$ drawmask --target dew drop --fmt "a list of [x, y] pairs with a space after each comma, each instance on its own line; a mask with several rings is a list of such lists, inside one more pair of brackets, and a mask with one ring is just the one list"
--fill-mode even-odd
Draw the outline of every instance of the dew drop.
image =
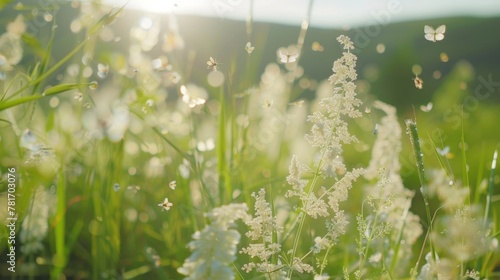
[[223, 74], [219, 71], [213, 71], [208, 74], [207, 79], [208, 83], [213, 87], [217, 87], [221, 86], [224, 82], [225, 78]]
[[88, 64], [92, 58], [92, 54], [88, 52], [86, 53], [85, 53], [81, 60], [84, 65], [88, 65]]
[[443, 51], [440, 55], [440, 60], [443, 62], [448, 62], [449, 58], [447, 54], [444, 52]]
[[59, 98], [57, 97], [52, 97], [49, 102], [49, 106], [52, 108], [56, 108], [60, 103]]
[[381, 54], [385, 52], [385, 45], [381, 43], [379, 43], [376, 47], [376, 49], [377, 53]]
[[114, 191], [117, 192], [119, 191], [120, 187], [118, 183], [115, 183], [113, 187]]
[[147, 17], [142, 17], [140, 20], [140, 24], [139, 22], [140, 27], [146, 30], [150, 29], [153, 25], [153, 22], [151, 18]]
[[53, 15], [47, 12], [47, 13], [44, 14], [44, 20], [47, 22], [51, 22], [53, 19]]
[[89, 78], [93, 73], [93, 71], [91, 67], [87, 66], [85, 66], [82, 71], [82, 76], [85, 78]]
[[77, 20], [73, 20], [70, 25], [70, 29], [73, 33], [77, 33], [81, 31], [82, 27], [82, 24], [80, 20], [76, 19]]
[[90, 221], [89, 226], [88, 224], [88, 229], [91, 234], [95, 236], [100, 235], [102, 231], [102, 228], [99, 222], [98, 221], [94, 219], [95, 220]]
[[137, 173], [137, 169], [134, 167], [129, 167], [127, 173], [128, 171], [128, 174], [132, 176], [136, 174]]

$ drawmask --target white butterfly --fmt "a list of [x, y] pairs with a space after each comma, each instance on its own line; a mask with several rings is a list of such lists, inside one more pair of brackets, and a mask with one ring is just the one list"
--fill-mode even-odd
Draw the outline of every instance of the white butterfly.
[[426, 39], [433, 42], [440, 41], [444, 39], [444, 34], [446, 30], [446, 26], [444, 25], [442, 25], [438, 27], [435, 29], [431, 26], [425, 25], [424, 27], [425, 39]]
[[245, 49], [249, 55], [250, 54], [251, 54], [255, 48], [256, 47], [252, 46], [251, 42], [247, 42], [246, 47], [245, 45]]
[[212, 69], [213, 71], [217, 71], [219, 66], [219, 62], [215, 59], [212, 57], [211, 56], [207, 62], [207, 69]]
[[438, 153], [442, 156], [446, 156], [450, 153], [450, 149], [449, 146], [445, 146], [447, 147], [442, 148], [444, 149], [436, 148]]
[[296, 62], [298, 57], [298, 53], [290, 53], [286, 50], [279, 50], [279, 59], [281, 63], [291, 63]]
[[158, 206], [163, 208], [164, 209], [168, 211], [173, 205], [173, 203], [169, 202], [168, 198], [165, 198], [163, 202], [158, 204]]
[[103, 79], [107, 77], [109, 70], [109, 65], [105, 64], [103, 64], [99, 63], [97, 66], [98, 70], [97, 74], [99, 78]]
[[265, 100], [264, 104], [261, 106], [264, 108], [268, 108], [272, 106], [273, 102], [273, 100]]
[[423, 112], [429, 112], [431, 111], [433, 107], [433, 103], [431, 102], [430, 102], [425, 105], [421, 105], [420, 108]]
[[423, 83], [424, 83], [422, 79], [417, 76], [414, 78], [413, 78], [415, 86], [418, 89], [422, 89], [423, 87]]

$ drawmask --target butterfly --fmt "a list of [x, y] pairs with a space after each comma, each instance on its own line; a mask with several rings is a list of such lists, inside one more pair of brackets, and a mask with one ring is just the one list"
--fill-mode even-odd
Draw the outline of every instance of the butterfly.
[[97, 74], [99, 78], [103, 79], [107, 77], [109, 70], [109, 65], [105, 64], [98, 63], [100, 64], [97, 65], [98, 71], [98, 73]]
[[170, 189], [175, 190], [176, 186], [176, 181], [174, 180], [173, 182], [172, 180], [169, 184]]
[[420, 108], [423, 112], [427, 112], [431, 111], [433, 107], [433, 103], [431, 102], [429, 102], [429, 103], [425, 105], [421, 105]]
[[440, 155], [444, 157], [449, 157], [450, 153], [450, 148], [451, 147], [447, 146], [442, 149], [438, 148], [436, 148], [439, 155]]
[[323, 52], [324, 50], [324, 48], [319, 42], [315, 41], [312, 44], [312, 50], [318, 52]]
[[285, 50], [279, 50], [279, 61], [282, 63], [291, 63], [296, 62], [298, 57], [298, 53], [292, 53], [292, 54]]
[[219, 62], [215, 59], [212, 57], [211, 56], [207, 62], [207, 69], [212, 69], [213, 71], [217, 71], [218, 69]]
[[417, 76], [414, 78], [413, 78], [415, 85], [416, 88], [418, 89], [422, 89], [423, 87], [423, 80]]
[[444, 39], [444, 34], [446, 30], [446, 26], [444, 25], [442, 25], [438, 27], [435, 29], [431, 26], [425, 25], [424, 27], [425, 39], [426, 39], [433, 42], [440, 41]]
[[270, 108], [272, 106], [273, 102], [273, 100], [269, 100], [267, 99], [262, 106], [264, 108]]
[[245, 45], [245, 49], [249, 55], [250, 54], [251, 54], [255, 48], [256, 47], [252, 46], [251, 42], [247, 42], [246, 47]]
[[173, 205], [173, 203], [169, 202], [168, 198], [165, 198], [163, 202], [158, 204], [159, 207], [163, 207], [163, 209], [168, 210], [166, 211], [170, 210], [170, 209]]

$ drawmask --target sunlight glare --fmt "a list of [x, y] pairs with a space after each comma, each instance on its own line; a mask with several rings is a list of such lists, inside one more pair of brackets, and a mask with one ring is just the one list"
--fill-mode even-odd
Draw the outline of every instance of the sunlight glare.
[[[178, 5], [177, 1], [150, 0], [144, 0], [140, 1], [136, 0], [132, 0], [127, 4], [127, 8], [157, 13], [170, 13], [174, 12]], [[118, 7], [123, 5], [124, 0], [109, 0], [105, 1], [112, 5], [114, 5]], [[140, 26], [145, 28], [142, 25]]]

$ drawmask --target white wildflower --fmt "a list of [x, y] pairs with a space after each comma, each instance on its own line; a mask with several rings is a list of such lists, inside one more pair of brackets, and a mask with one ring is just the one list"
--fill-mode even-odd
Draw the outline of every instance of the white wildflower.
[[330, 278], [329, 276], [325, 274], [319, 275], [318, 274], [314, 276], [314, 280], [329, 280]]
[[431, 179], [428, 185], [428, 195], [431, 197], [437, 196], [441, 202], [445, 210], [452, 212], [462, 207], [464, 203], [469, 197], [469, 188], [463, 187], [460, 181], [453, 181], [446, 175], [445, 171], [441, 169], [435, 170], [429, 170], [428, 174]]
[[307, 167], [300, 163], [295, 155], [294, 157], [293, 155], [289, 168], [289, 174], [286, 179], [287, 179], [288, 185], [289, 183], [292, 187], [293, 190], [288, 190], [286, 196], [291, 196], [295, 195], [297, 196], [303, 193], [304, 193], [304, 188], [307, 184], [309, 180], [303, 180], [302, 178], [303, 174]]
[[206, 226], [201, 232], [196, 232], [192, 237], [194, 240], [189, 243], [188, 247], [193, 252], [190, 257], [186, 259], [182, 267], [178, 268], [178, 272], [188, 277], [184, 278], [189, 280], [208, 279], [224, 279], [231, 280], [235, 278], [231, 264], [236, 258], [236, 247], [240, 239], [240, 234], [234, 228], [234, 222], [238, 219], [246, 220], [248, 217], [246, 204], [231, 204], [214, 209], [206, 215], [210, 220], [211, 224]]
[[272, 216], [272, 211], [270, 205], [265, 199], [265, 195], [266, 193], [264, 189], [260, 189], [258, 193], [253, 193], [252, 196], [256, 198], [255, 207], [255, 216], [253, 219], [246, 221], [246, 225], [252, 229], [245, 234], [252, 240], [261, 240], [261, 242], [249, 244], [249, 246], [241, 249], [240, 253], [248, 254], [252, 258], [256, 257], [261, 261], [258, 263], [251, 263], [244, 265], [242, 269], [249, 272], [255, 268], [257, 271], [264, 272], [270, 272], [276, 269], [275, 265], [269, 263], [269, 258], [273, 255], [277, 254], [281, 252], [281, 247], [278, 243], [273, 243], [273, 234], [278, 233], [283, 231], [283, 228], [277, 225], [276, 218]]
[[395, 107], [379, 101], [374, 101], [373, 106], [374, 108], [382, 110], [386, 115], [380, 120], [378, 129], [377, 138], [372, 149], [372, 154], [369, 166], [365, 170], [364, 177], [368, 179], [373, 179], [378, 177], [380, 168], [383, 168], [390, 172], [399, 173], [400, 170], [399, 155], [402, 149], [402, 143], [401, 139], [402, 135], [402, 130], [398, 121]]
[[353, 43], [348, 36], [344, 35], [340, 35], [337, 39], [337, 41], [343, 45], [343, 49], [347, 50], [354, 49], [354, 45]]
[[[319, 103], [320, 108], [308, 117], [308, 121], [312, 123], [310, 133], [305, 137], [311, 146], [319, 149], [319, 157], [316, 162], [318, 166], [310, 169], [319, 171], [314, 176], [321, 176], [325, 179], [334, 177], [335, 181], [328, 186], [322, 186], [315, 190], [318, 186], [313, 185], [306, 190], [309, 182], [303, 179], [303, 173], [310, 170], [301, 164], [297, 158], [293, 157], [289, 169], [289, 175], [286, 180], [293, 188], [285, 194], [289, 197], [297, 196], [301, 201], [303, 213], [314, 219], [321, 217], [326, 218], [326, 234], [315, 238], [315, 244], [311, 249], [313, 253], [317, 254], [329, 248], [337, 243], [340, 236], [345, 234], [348, 223], [347, 217], [340, 208], [340, 203], [347, 200], [349, 191], [353, 184], [362, 173], [362, 169], [354, 169], [349, 172], [343, 162], [343, 145], [357, 142], [357, 138], [349, 132], [347, 119], [361, 117], [361, 112], [357, 109], [361, 104], [355, 91], [356, 87], [354, 82], [357, 77], [355, 69], [356, 63], [356, 56], [349, 51], [355, 47], [347, 36], [341, 36], [336, 39], [344, 46], [343, 56], [333, 63], [333, 73], [329, 79], [332, 87], [329, 95], [323, 97]], [[301, 272], [313, 273], [313, 269], [307, 270], [305, 264], [294, 262], [300, 260], [294, 257], [290, 270]], [[316, 274], [315, 279], [329, 279]]]
[[437, 248], [442, 250], [444, 255], [446, 254], [450, 260], [457, 264], [463, 263], [474, 259], [488, 251], [489, 243], [487, 236], [487, 230], [483, 227], [480, 211], [477, 209], [469, 206], [465, 206], [455, 211], [453, 218], [446, 214], [439, 225], [445, 230], [441, 231], [435, 231], [431, 237], [432, 237]]
[[[402, 148], [401, 138], [402, 136], [402, 130], [397, 118], [396, 109], [392, 106], [379, 101], [373, 102], [373, 108], [381, 110], [386, 114], [379, 122], [377, 137], [373, 146], [371, 160], [363, 175], [366, 179], [370, 180], [378, 178], [376, 186], [370, 185], [366, 187], [367, 195], [373, 199], [373, 212], [363, 219], [363, 222], [375, 220], [375, 215], [377, 221], [383, 231], [387, 231], [388, 235], [381, 236], [382, 239], [375, 242], [371, 242], [372, 246], [376, 247], [385, 242], [399, 243], [399, 255], [393, 255], [390, 251], [383, 255], [391, 259], [386, 259], [382, 262], [376, 263], [391, 262], [395, 257], [398, 262], [398, 269], [397, 273], [404, 273], [412, 254], [412, 246], [423, 232], [419, 220], [418, 216], [410, 212], [411, 200], [414, 196], [414, 192], [404, 188], [402, 179], [399, 174], [401, 167], [398, 159]], [[375, 229], [377, 225], [372, 225], [371, 229]], [[400, 244], [400, 240], [406, 241]], [[401, 234], [401, 229], [404, 229]]]
[[314, 270], [312, 266], [308, 264], [303, 263], [301, 259], [297, 257], [295, 257], [293, 261], [293, 266], [292, 266], [294, 270], [300, 273], [312, 273]]
[[329, 249], [327, 248], [331, 247], [331, 243], [329, 239], [328, 238], [316, 237], [315, 237], [314, 241], [315, 243], [313, 247], [311, 248], [312, 252], [316, 254], [322, 251], [322, 250]]
[[258, 194], [254, 193], [251, 195], [256, 198], [255, 207], [255, 217], [251, 220], [247, 221], [246, 224], [252, 229], [245, 234], [253, 240], [256, 240], [260, 238], [263, 238], [265, 242], [271, 242], [272, 238], [273, 232], [281, 232], [282, 228], [276, 224], [276, 219], [272, 215], [272, 211], [269, 204], [265, 199], [265, 189], [260, 189]]

